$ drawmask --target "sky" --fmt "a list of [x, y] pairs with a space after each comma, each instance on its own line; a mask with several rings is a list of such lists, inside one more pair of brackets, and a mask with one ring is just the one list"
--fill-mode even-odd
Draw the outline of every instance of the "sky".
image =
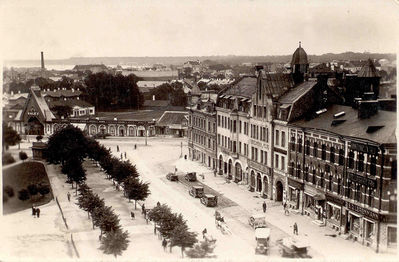
[[338, 53], [347, 51], [392, 53], [397, 52], [399, 20], [399, 0], [378, 0], [346, 1], [314, 0], [302, 1], [235, 0], [197, 1], [156, 0], [144, 1], [127, 0], [99, 1], [94, 0], [46, 1], [19, 1], [1, 0], [0, 7], [1, 57], [6, 60], [23, 59], [40, 59], [40, 51], [44, 51], [46, 59], [60, 59], [79, 56], [88, 57], [141, 56], [195, 56], [218, 55], [280, 55], [293, 54], [300, 40], [308, 54]]

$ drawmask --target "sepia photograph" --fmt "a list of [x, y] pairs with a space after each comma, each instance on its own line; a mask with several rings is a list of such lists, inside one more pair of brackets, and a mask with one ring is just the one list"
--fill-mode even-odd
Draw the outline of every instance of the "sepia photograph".
[[397, 261], [397, 54], [399, 50], [399, 0], [294, 1], [250, 0], [128, 0], [42, 0], [22, 1], [1, 0], [0, 5], [0, 44], [2, 132], [2, 155], [0, 219], [0, 261], [361, 261]]

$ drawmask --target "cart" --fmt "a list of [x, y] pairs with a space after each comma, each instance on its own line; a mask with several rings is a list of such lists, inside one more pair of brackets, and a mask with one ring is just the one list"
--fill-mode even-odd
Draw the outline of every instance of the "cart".
[[311, 257], [308, 253], [308, 249], [309, 245], [305, 243], [290, 237], [286, 238], [284, 238], [277, 241], [276, 242], [280, 248], [280, 252], [282, 255], [282, 257], [293, 258], [311, 258]]
[[255, 250], [255, 254], [262, 254], [267, 255], [269, 250], [270, 232], [270, 228], [256, 228], [255, 231], [255, 238], [257, 242], [257, 244]]
[[204, 194], [200, 201], [201, 201], [201, 203], [208, 207], [213, 207], [217, 206], [217, 196], [216, 196], [212, 194]]
[[224, 218], [220, 211], [216, 210], [215, 213], [215, 224], [218, 229], [220, 229], [223, 234], [231, 234], [231, 232], [229, 228], [225, 222]]
[[185, 174], [184, 179], [190, 182], [194, 182], [197, 181], [196, 174], [196, 172], [188, 172], [190, 173], [186, 173], [186, 176]]
[[168, 173], [166, 176], [167, 179], [171, 181], [178, 181], [178, 176], [174, 173]]
[[259, 227], [266, 227], [266, 222], [265, 215], [263, 214], [253, 214], [250, 218], [249, 216], [248, 222], [251, 227], [255, 229]]
[[192, 186], [189, 191], [189, 194], [194, 197], [196, 198], [200, 198], [204, 196], [204, 188], [201, 186]]

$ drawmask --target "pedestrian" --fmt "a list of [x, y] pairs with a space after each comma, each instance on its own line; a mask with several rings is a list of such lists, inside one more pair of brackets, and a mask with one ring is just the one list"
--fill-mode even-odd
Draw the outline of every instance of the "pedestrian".
[[143, 213], [145, 217], [145, 205], [143, 202], [142, 207], [142, 215]]
[[119, 152], [119, 146], [117, 144], [117, 152]]
[[215, 169], [214, 171], [213, 174], [214, 172], [214, 177], [216, 177], [217, 173], [217, 171]]
[[37, 216], [39, 219], [40, 215], [40, 209], [38, 208], [36, 210]]
[[130, 213], [132, 219], [135, 219], [135, 215], [133, 211], [131, 211], [131, 215]]
[[126, 152], [124, 152], [125, 160], [127, 157]]
[[159, 201], [158, 200], [157, 205], [159, 207], [161, 205]]
[[166, 251], [167, 243], [166, 239], [164, 238], [162, 242], [162, 246], [164, 250], [165, 251]]
[[35, 218], [36, 212], [36, 211], [33, 205], [32, 206], [32, 214]]
[[70, 198], [71, 196], [69, 191], [67, 194], [68, 201], [70, 202]]
[[154, 225], [154, 235], [156, 235], [157, 230], [156, 229], [156, 225]]
[[134, 147], [135, 151], [137, 149], [137, 145], [135, 143]]
[[265, 201], [264, 200], [262, 207], [263, 205], [263, 212], [266, 213], [267, 206]]
[[187, 155], [184, 155], [184, 159], [187, 160]]
[[293, 233], [297, 235], [298, 235], [298, 227], [296, 221], [293, 226]]
[[145, 216], [146, 222], [147, 225], [149, 222], [148, 216]]
[[123, 155], [122, 152], [120, 158], [123, 159]]
[[202, 230], [203, 239], [205, 239], [205, 234], [207, 234], [207, 230], [205, 227], [203, 231]]
[[285, 201], [283, 206], [284, 210], [284, 214], [287, 215], [289, 214], [289, 211], [287, 207], [287, 203]]

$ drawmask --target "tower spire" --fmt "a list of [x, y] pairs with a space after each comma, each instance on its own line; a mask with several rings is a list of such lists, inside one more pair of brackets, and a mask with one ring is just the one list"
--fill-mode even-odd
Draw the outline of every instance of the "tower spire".
[[299, 41], [299, 48], [301, 48], [301, 41]]

